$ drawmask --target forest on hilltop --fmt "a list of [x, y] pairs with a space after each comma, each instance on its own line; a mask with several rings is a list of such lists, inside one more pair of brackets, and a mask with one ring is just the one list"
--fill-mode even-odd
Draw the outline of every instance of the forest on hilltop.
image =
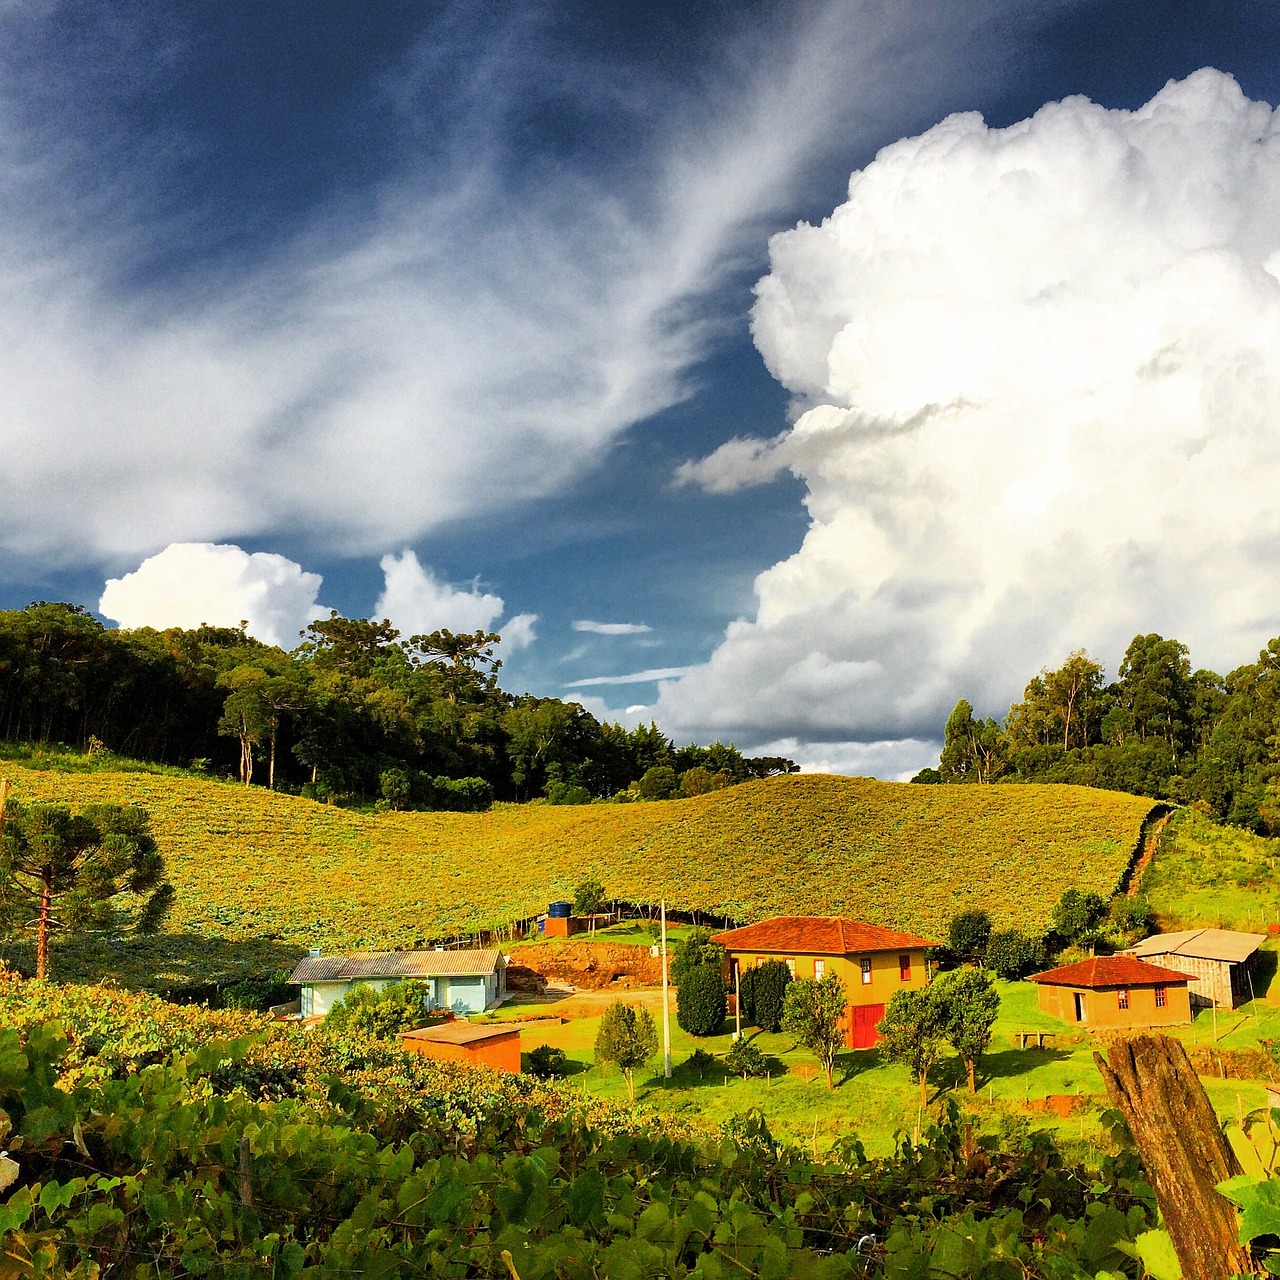
[[41, 744], [59, 743], [239, 777], [322, 799], [380, 800], [389, 808], [483, 809], [495, 798], [521, 800], [544, 795], [555, 803], [579, 803], [611, 797], [660, 799], [704, 793], [733, 783], [796, 770], [793, 762], [778, 757], [747, 759], [731, 745], [675, 747], [654, 723], [634, 729], [598, 721], [579, 704], [505, 692], [498, 684], [497, 634], [482, 631], [402, 637], [390, 622], [331, 617], [310, 624], [293, 653], [256, 641], [242, 628], [109, 629], [77, 604], [41, 603], [0, 613], [0, 740]]
[[1255, 662], [1236, 668], [1226, 678], [1206, 669], [1192, 670], [1187, 645], [1155, 634], [1136, 635], [1121, 660], [1115, 681], [1107, 681], [1103, 666], [1078, 649], [1057, 670], [1044, 669], [1027, 684], [1021, 701], [1013, 704], [1004, 720], [976, 717], [971, 703], [962, 697], [947, 720], [939, 768], [922, 770], [913, 781], [924, 783], [1060, 782], [1104, 788], [1195, 805], [1218, 820], [1266, 835], [1280, 835], [1280, 638], [1271, 640]]

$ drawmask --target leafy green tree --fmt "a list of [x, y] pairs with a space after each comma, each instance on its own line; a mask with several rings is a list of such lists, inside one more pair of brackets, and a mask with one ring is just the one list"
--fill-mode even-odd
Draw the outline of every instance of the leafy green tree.
[[971, 909], [953, 915], [948, 928], [949, 949], [957, 956], [966, 960], [975, 960], [983, 957], [992, 929], [992, 922], [989, 914], [983, 909]]
[[782, 960], [767, 960], [743, 970], [739, 981], [742, 997], [744, 1019], [765, 1031], [776, 1032], [781, 1029], [787, 987], [793, 980], [787, 965]]
[[606, 1011], [601, 1020], [594, 1048], [596, 1062], [602, 1065], [615, 1064], [622, 1070], [627, 1085], [630, 1101], [635, 1102], [634, 1072], [653, 1057], [658, 1048], [658, 1038], [653, 1016], [647, 1008], [638, 1008], [616, 1000]]
[[580, 881], [574, 890], [573, 910], [575, 915], [592, 915], [602, 910], [607, 900], [605, 887], [597, 878], [589, 876]]
[[1056, 670], [1045, 669], [1026, 686], [1022, 702], [1012, 706], [1004, 725], [1012, 750], [1029, 745], [1060, 745], [1063, 750], [1088, 746], [1098, 741], [1105, 704], [1104, 667], [1093, 661], [1082, 648], [1070, 654], [1062, 666]]
[[941, 1057], [947, 1041], [947, 1017], [932, 988], [916, 989], [906, 988], [898, 991], [893, 995], [877, 1028], [882, 1039], [878, 1047], [883, 1060], [900, 1063], [909, 1067], [919, 1081], [921, 1106], [927, 1105], [927, 1080], [929, 1071]]
[[218, 726], [219, 735], [237, 738], [240, 749], [239, 775], [245, 787], [251, 785], [254, 763], [254, 750], [271, 734], [268, 714], [261, 697], [257, 681], [246, 681], [227, 696]]
[[965, 782], [992, 783], [1008, 769], [1007, 745], [999, 725], [993, 719], [975, 720], [971, 704], [966, 699], [960, 699], [947, 720], [944, 732], [944, 744], [940, 760], [940, 772], [944, 781], [950, 783]]
[[1097, 928], [1106, 915], [1108, 908], [1106, 902], [1094, 891], [1081, 892], [1074, 888], [1067, 889], [1053, 909], [1052, 922], [1054, 932], [1067, 943], [1073, 944], [1086, 942], [1096, 936]]
[[925, 990], [942, 1012], [943, 1033], [964, 1064], [971, 1093], [976, 1093], [976, 1062], [990, 1045], [992, 1029], [999, 1012], [999, 996], [989, 975], [981, 969], [963, 968], [944, 972]]
[[646, 771], [639, 781], [637, 790], [644, 800], [665, 800], [675, 798], [679, 791], [679, 781], [673, 768], [668, 765], [655, 765]]
[[115, 932], [121, 925], [121, 905], [132, 906], [132, 927], [138, 934], [156, 933], [173, 902], [173, 887], [167, 882], [163, 859], [156, 846], [147, 812], [135, 806], [91, 805], [74, 815], [66, 806], [42, 804], [29, 806], [8, 802], [0, 840], [0, 920], [18, 928], [34, 928], [36, 935], [36, 978], [49, 976], [51, 937], [56, 930]]
[[993, 931], [988, 940], [984, 961], [985, 967], [1006, 980], [1012, 980], [1043, 966], [1045, 955], [1044, 942], [1016, 930]]
[[401, 1033], [423, 1025], [430, 998], [430, 986], [413, 980], [388, 984], [380, 988], [367, 983], [361, 983], [352, 988], [327, 1014], [324, 1025], [329, 1030], [348, 1029], [380, 1039], [396, 1039]]
[[834, 1089], [834, 1060], [844, 1043], [847, 1000], [844, 986], [838, 975], [831, 973], [820, 979], [803, 978], [792, 981], [786, 991], [782, 1024], [782, 1030], [794, 1035], [803, 1045], [817, 1056], [826, 1074], [828, 1089]]
[[727, 1011], [727, 1003], [725, 985], [719, 966], [699, 965], [684, 973], [676, 988], [678, 1025], [691, 1035], [700, 1036], [718, 1035], [722, 1030]]
[[678, 986], [689, 972], [701, 966], [713, 967], [718, 972], [722, 971], [726, 954], [722, 945], [711, 941], [711, 931], [703, 927], [695, 926], [673, 947], [670, 962], [670, 981]]

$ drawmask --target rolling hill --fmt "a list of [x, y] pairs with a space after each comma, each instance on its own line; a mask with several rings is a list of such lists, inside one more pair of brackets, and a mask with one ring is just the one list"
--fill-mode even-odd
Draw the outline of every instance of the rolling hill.
[[143, 968], [151, 986], [218, 971], [223, 950], [242, 938], [256, 964], [315, 944], [327, 950], [407, 946], [525, 920], [591, 873], [618, 899], [725, 915], [742, 922], [782, 913], [843, 914], [940, 938], [955, 911], [981, 905], [1001, 924], [1041, 929], [1056, 899], [1070, 886], [1111, 893], [1127, 867], [1152, 802], [1129, 795], [1069, 786], [920, 786], [820, 775], [777, 777], [682, 801], [573, 807], [501, 806], [486, 814], [417, 813], [365, 815], [224, 782], [139, 773], [71, 773], [4, 766], [18, 801], [134, 803], [147, 807], [178, 893], [166, 945], [116, 944], [118, 970]]

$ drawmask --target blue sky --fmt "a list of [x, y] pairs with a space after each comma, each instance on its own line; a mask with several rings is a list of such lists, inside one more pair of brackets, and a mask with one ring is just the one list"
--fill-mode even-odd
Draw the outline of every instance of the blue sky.
[[[0, 360], [0, 607], [70, 598], [125, 626], [249, 618], [265, 638], [290, 638], [310, 610], [387, 611], [407, 630], [476, 624], [506, 629], [506, 687], [585, 699], [594, 711], [657, 719], [676, 736], [785, 751], [815, 766], [897, 777], [927, 762], [957, 696], [999, 715], [1033, 672], [1083, 645], [1112, 668], [1136, 630], [1177, 634], [1206, 666], [1233, 667], [1280, 628], [1272, 599], [1275, 412], [1269, 227], [1280, 225], [1267, 104], [1280, 102], [1280, 19], [1266, 3], [591, 4], [55, 4], [0, 9], [0, 322], [7, 337]], [[1234, 317], [1229, 339], [1165, 323], [1201, 309]], [[770, 238], [840, 209], [845, 231]], [[1108, 362], [1131, 334], [1145, 335], [1123, 365]], [[1190, 86], [1147, 108], [1171, 79]]]

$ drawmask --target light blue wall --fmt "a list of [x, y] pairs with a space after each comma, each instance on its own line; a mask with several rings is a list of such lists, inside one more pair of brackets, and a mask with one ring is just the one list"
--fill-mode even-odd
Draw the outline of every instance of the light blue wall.
[[491, 1001], [490, 990], [494, 981], [481, 976], [440, 978], [435, 980], [436, 985], [434, 994], [437, 1007], [447, 1008], [457, 1012], [482, 1012]]

